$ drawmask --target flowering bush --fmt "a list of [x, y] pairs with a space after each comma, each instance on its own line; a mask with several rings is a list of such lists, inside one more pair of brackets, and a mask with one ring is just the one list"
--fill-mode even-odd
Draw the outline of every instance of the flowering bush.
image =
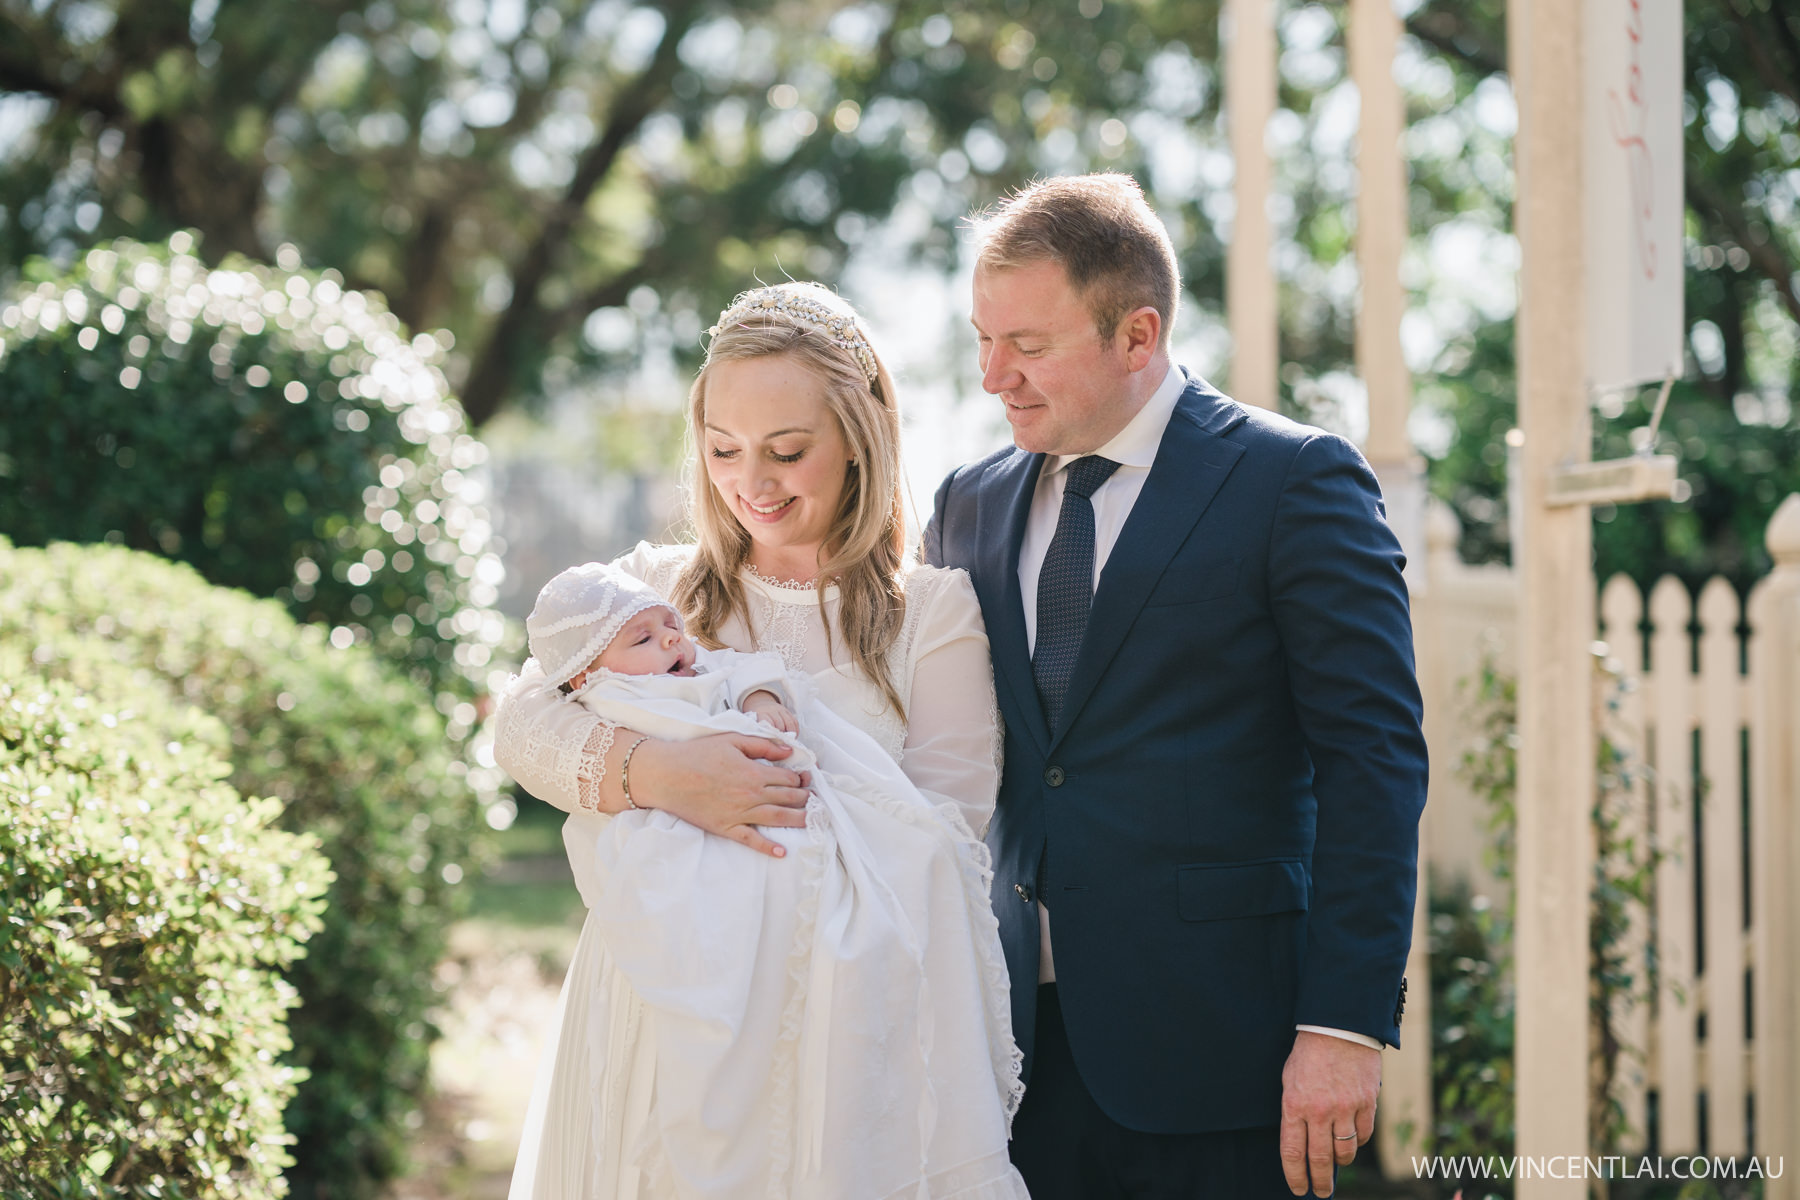
[[477, 720], [472, 698], [507, 630], [495, 604], [503, 573], [480, 472], [487, 448], [468, 433], [443, 371], [450, 337], [421, 334], [408, 339], [377, 295], [345, 290], [337, 273], [301, 270], [292, 248], [284, 248], [279, 269], [236, 259], [210, 269], [196, 256], [193, 236], [178, 232], [163, 246], [120, 240], [91, 250], [66, 274], [39, 260], [27, 266], [25, 285], [0, 308], [0, 531], [22, 546], [60, 539], [121, 544], [191, 563], [211, 581], [280, 599], [299, 620], [326, 624], [333, 645], [369, 644], [432, 686], [453, 738], [465, 737]]

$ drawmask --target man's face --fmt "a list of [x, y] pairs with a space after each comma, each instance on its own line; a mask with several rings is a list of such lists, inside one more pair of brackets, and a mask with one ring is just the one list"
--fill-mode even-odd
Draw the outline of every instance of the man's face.
[[984, 390], [1001, 398], [1017, 446], [1027, 451], [1057, 454], [1085, 454], [1096, 450], [1127, 424], [1134, 410], [1127, 399], [1128, 372], [1121, 336], [1102, 341], [1088, 307], [1080, 300], [1061, 263], [1046, 261], [1014, 267], [976, 269], [971, 318], [978, 334]]

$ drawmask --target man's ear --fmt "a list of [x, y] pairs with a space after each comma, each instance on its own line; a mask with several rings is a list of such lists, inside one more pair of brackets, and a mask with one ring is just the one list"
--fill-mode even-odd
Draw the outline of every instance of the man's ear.
[[1152, 306], [1143, 306], [1127, 314], [1120, 320], [1115, 333], [1115, 344], [1123, 350], [1127, 370], [1134, 373], [1143, 370], [1155, 356], [1159, 348], [1162, 320], [1160, 313]]

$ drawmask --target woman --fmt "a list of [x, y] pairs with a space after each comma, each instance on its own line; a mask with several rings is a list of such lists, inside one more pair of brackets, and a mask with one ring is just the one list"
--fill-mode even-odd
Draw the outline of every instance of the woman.
[[[746, 293], [721, 316], [690, 398], [695, 546], [641, 546], [616, 563], [674, 601], [701, 644], [779, 653], [790, 672], [809, 678], [821, 702], [880, 744], [917, 788], [980, 832], [991, 814], [998, 780], [996, 715], [986, 637], [966, 574], [908, 565], [905, 554], [897, 414], [892, 382], [853, 309], [818, 285], [785, 284]], [[776, 1067], [749, 1079], [733, 1095], [707, 1096], [704, 1113], [656, 1111], [655, 1063], [654, 1018], [609, 965], [591, 916], [564, 988], [558, 1039], [534, 1099], [513, 1183], [512, 1200], [567, 1200], [700, 1194], [659, 1151], [661, 1123], [752, 1119], [775, 1111], [773, 1168], [757, 1195], [821, 1195], [780, 1114], [793, 1103]], [[495, 756], [528, 790], [573, 814], [564, 836], [574, 848], [626, 807], [658, 809], [779, 859], [805, 824], [806, 778], [777, 764], [786, 746], [734, 733], [678, 743], [644, 739], [560, 700], [530, 663], [500, 702]], [[1018, 1059], [1009, 1039], [996, 1065], [999, 1089], [910, 1098], [914, 1117], [932, 1127], [932, 1173], [913, 1194], [1013, 1200], [1026, 1194], [998, 1138], [969, 1139], [1016, 1108]], [[988, 1057], [987, 1029], [1008, 1025], [1003, 968], [987, 999], [938, 1036]], [[783, 970], [791, 936], [765, 926], [757, 951], [770, 970]], [[856, 1105], [861, 1095], [827, 1097], [830, 1105]]]

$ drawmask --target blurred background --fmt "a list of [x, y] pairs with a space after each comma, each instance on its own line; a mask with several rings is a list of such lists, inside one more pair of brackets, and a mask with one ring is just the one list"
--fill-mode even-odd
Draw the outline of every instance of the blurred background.
[[[69, 778], [67, 818], [9, 827], [23, 869], [8, 900], [47, 915], [39, 943], [0, 942], [4, 1019], [0, 1191], [40, 1196], [55, 1178], [195, 1180], [191, 1194], [359, 1197], [499, 1197], [581, 906], [562, 864], [558, 814], [509, 788], [480, 732], [490, 694], [521, 657], [520, 621], [551, 573], [681, 529], [682, 404], [711, 319], [740, 289], [788, 277], [824, 280], [863, 310], [901, 386], [915, 523], [945, 470], [1005, 443], [1005, 420], [981, 389], [969, 327], [965, 217], [1033, 176], [1111, 168], [1135, 174], [1170, 229], [1185, 273], [1175, 357], [1230, 391], [1232, 346], [1222, 312], [1235, 174], [1223, 118], [1218, 0], [995, 0], [956, 4], [578, 0], [0, 0], [0, 576], [15, 613], [0, 629], [11, 694], [59, 696], [5, 745], [56, 759]], [[1685, 83], [1687, 354], [1655, 449], [1681, 457], [1678, 500], [1594, 511], [1597, 578], [1725, 582], [1740, 601], [1773, 565], [1763, 531], [1800, 478], [1800, 430], [1791, 403], [1800, 338], [1800, 17], [1780, 0], [1686, 0]], [[1408, 178], [1402, 349], [1416, 392], [1409, 431], [1464, 567], [1508, 563], [1507, 435], [1514, 421], [1513, 106], [1502, 0], [1397, 0]], [[170, 816], [158, 859], [144, 829], [95, 826], [83, 851], [153, 872], [140, 891], [78, 904], [55, 885], [74, 860], [47, 846], [97, 796], [145, 793], [54, 750], [79, 696], [112, 715], [188, 705], [221, 722], [197, 734], [225, 787], [282, 802], [256, 818], [292, 877], [326, 880], [252, 905], [273, 920], [209, 972], [250, 971], [269, 998], [240, 1036], [270, 1075], [257, 1101], [153, 1114], [117, 1098], [214, 1087], [242, 1073], [229, 1053], [197, 1067], [164, 1034], [189, 1028], [173, 982], [108, 1010], [79, 984], [118, 969], [120, 912], [185, 912], [192, 947], [220, 944], [204, 915], [222, 894], [146, 905], [150, 890], [193, 889], [211, 837]], [[1346, 70], [1344, 3], [1279, 5], [1279, 108], [1269, 124], [1282, 409], [1357, 439], [1368, 431], [1367, 395], [1354, 363], [1357, 91]], [[1437, 933], [1457, 948], [1438, 984], [1437, 1136], [1495, 1148], [1510, 1137], [1501, 881], [1473, 849], [1446, 888]], [[1622, 456], [1648, 404], [1620, 394], [1597, 402], [1595, 457]], [[143, 1053], [90, 1096], [75, 1083], [134, 1020]], [[1363, 1171], [1345, 1185], [1364, 1194], [1450, 1194]], [[1505, 764], [1481, 759], [1478, 746], [1471, 791], [1505, 797]], [[1505, 722], [1505, 679], [1468, 672], [1491, 706]]]

